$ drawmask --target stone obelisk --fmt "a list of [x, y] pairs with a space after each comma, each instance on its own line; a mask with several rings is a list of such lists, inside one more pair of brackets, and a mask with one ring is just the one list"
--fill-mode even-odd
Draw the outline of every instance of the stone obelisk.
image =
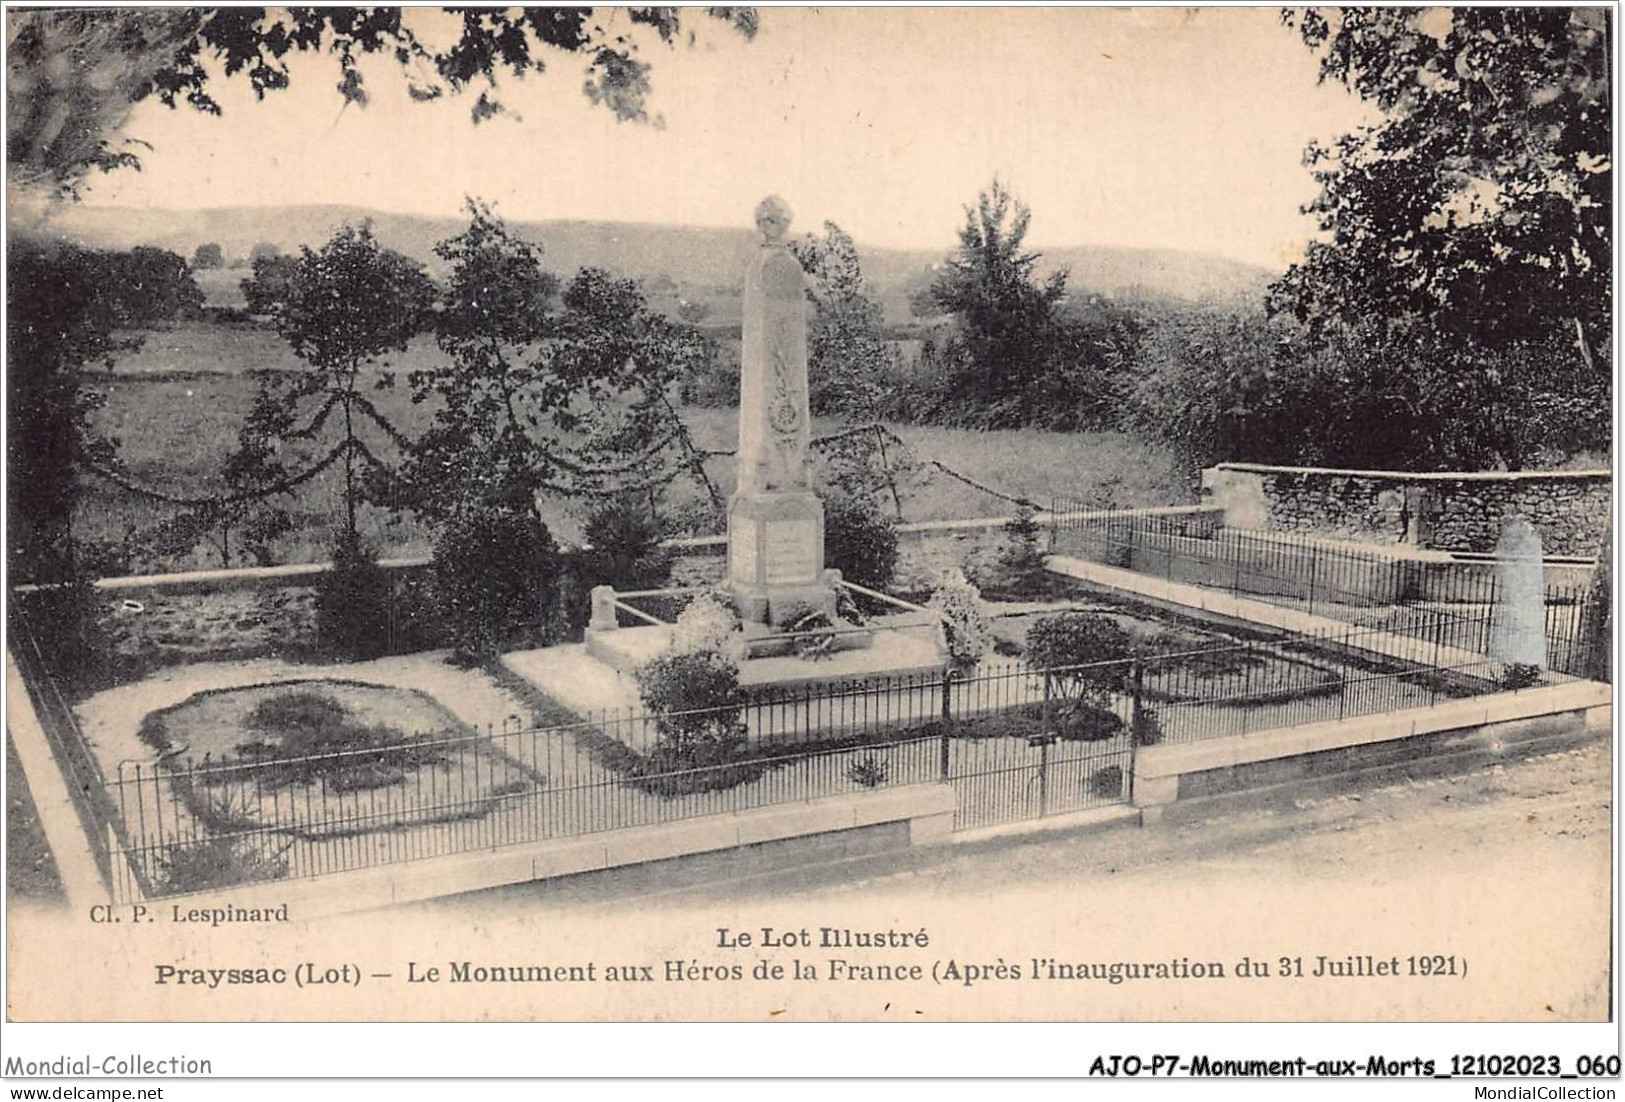
[[792, 214], [783, 200], [773, 195], [757, 206], [754, 219], [763, 239], [744, 276], [743, 319], [737, 490], [729, 501], [728, 586], [746, 623], [781, 625], [797, 613], [813, 608], [834, 612], [834, 591], [823, 570], [824, 509], [812, 488], [810, 470], [810, 422], [807, 371], [807, 279], [798, 261], [784, 242]]

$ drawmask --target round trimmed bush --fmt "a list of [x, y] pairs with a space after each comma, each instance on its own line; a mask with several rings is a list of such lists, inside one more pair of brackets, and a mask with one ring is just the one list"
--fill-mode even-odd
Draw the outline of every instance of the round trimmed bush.
[[442, 526], [435, 546], [432, 577], [435, 602], [457, 655], [477, 662], [510, 647], [540, 641], [546, 633], [558, 562], [555, 546], [547, 528], [528, 507], [504, 503], [478, 503], [454, 512]]
[[367, 659], [386, 654], [390, 645], [390, 621], [391, 582], [385, 571], [379, 566], [375, 555], [355, 533], [344, 532], [335, 547], [331, 568], [321, 576], [316, 588], [316, 621], [320, 651], [330, 655], [351, 659]]
[[840, 570], [844, 580], [884, 592], [891, 583], [898, 559], [898, 540], [895, 520], [876, 505], [872, 497], [861, 499], [850, 495], [835, 493], [825, 502], [824, 549], [826, 566]]
[[653, 756], [658, 766], [675, 770], [723, 764], [734, 759], [743, 747], [744, 734], [741, 716], [746, 697], [739, 683], [739, 667], [724, 655], [711, 651], [685, 652], [670, 651], [649, 661], [636, 673], [643, 703], [653, 715], [659, 742]]

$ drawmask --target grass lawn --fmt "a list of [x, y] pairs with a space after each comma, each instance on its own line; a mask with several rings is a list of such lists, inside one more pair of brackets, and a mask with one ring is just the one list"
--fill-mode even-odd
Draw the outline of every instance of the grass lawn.
[[[253, 400], [259, 372], [299, 370], [300, 363], [273, 332], [252, 327], [188, 324], [145, 334], [144, 345], [95, 381], [107, 399], [96, 415], [98, 427], [120, 441], [120, 456], [138, 482], [173, 494], [203, 496], [222, 492], [219, 469]], [[1010, 504], [923, 464], [933, 458], [981, 483], [1046, 504], [1054, 494], [1109, 507], [1175, 504], [1186, 496], [1169, 455], [1125, 434], [1109, 432], [1062, 434], [1035, 430], [977, 431], [921, 426], [896, 426], [918, 464], [900, 485], [904, 519], [914, 521], [1007, 515]], [[279, 563], [326, 560], [333, 527], [343, 513], [343, 472], [336, 466], [300, 488], [290, 507], [298, 530], [276, 548]], [[84, 535], [113, 542], [153, 529], [176, 511], [93, 479], [81, 505], [79, 520]], [[389, 365], [399, 376], [396, 387], [366, 393], [390, 420], [409, 437], [420, 434], [432, 420], [434, 403], [413, 404], [404, 375], [438, 361], [432, 341], [422, 337]], [[388, 509], [365, 507], [360, 521], [364, 532], [383, 556], [425, 555], [431, 550], [431, 535], [413, 516], [393, 517]], [[737, 439], [737, 411], [692, 407], [683, 413], [700, 447], [731, 450]], [[685, 477], [669, 486], [664, 505], [691, 518], [690, 531], [704, 526], [704, 492]], [[561, 499], [548, 503], [544, 516], [559, 541], [577, 541], [586, 503]], [[221, 565], [218, 552], [205, 544], [183, 559], [137, 557], [136, 570], [215, 568]], [[733, 460], [723, 456], [707, 462], [707, 473], [725, 495], [732, 490]], [[287, 462], [293, 467], [333, 446], [331, 436], [317, 443], [289, 445]], [[394, 448], [375, 431], [366, 438], [376, 454], [392, 459]], [[834, 420], [818, 419], [815, 434], [840, 428]]]

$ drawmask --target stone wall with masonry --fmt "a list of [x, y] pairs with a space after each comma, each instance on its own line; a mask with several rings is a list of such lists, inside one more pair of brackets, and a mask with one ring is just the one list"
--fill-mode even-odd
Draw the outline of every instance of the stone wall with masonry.
[[1611, 516], [1611, 472], [1604, 470], [1545, 472], [1468, 472], [1422, 473], [1303, 468], [1227, 463], [1202, 471], [1204, 499], [1225, 508], [1225, 522], [1228, 527], [1312, 533], [1363, 542], [1403, 544], [1450, 551], [1493, 552], [1504, 523], [1520, 515], [1539, 532], [1546, 555], [1592, 557], [1600, 554]]

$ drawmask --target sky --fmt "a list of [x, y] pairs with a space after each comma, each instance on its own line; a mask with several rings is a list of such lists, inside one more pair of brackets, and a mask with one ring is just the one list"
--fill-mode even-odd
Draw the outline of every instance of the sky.
[[1280, 268], [1298, 256], [1315, 228], [1299, 209], [1316, 191], [1301, 155], [1311, 138], [1329, 139], [1369, 118], [1369, 109], [1339, 87], [1317, 85], [1315, 59], [1269, 8], [765, 8], [753, 43], [701, 18], [696, 45], [644, 49], [654, 67], [651, 109], [665, 120], [660, 127], [621, 123], [581, 95], [582, 59], [555, 54], [547, 74], [503, 81], [497, 91], [512, 115], [473, 125], [472, 94], [427, 104], [410, 101], [398, 70], [385, 60], [367, 69], [369, 106], [345, 106], [335, 91], [337, 63], [326, 57], [296, 58], [291, 89], [256, 102], [244, 81], [220, 81], [211, 90], [225, 111], [219, 118], [149, 102], [136, 107], [123, 132], [151, 144], [141, 171], [93, 177], [86, 203], [177, 208], [328, 203], [456, 216], [466, 195], [484, 197], [508, 218], [615, 220], [747, 227], [757, 201], [773, 192], [788, 199], [800, 231], [833, 219], [866, 246], [950, 248], [967, 204], [997, 175], [1032, 209], [1031, 245], [1104, 245], [1188, 249]]

